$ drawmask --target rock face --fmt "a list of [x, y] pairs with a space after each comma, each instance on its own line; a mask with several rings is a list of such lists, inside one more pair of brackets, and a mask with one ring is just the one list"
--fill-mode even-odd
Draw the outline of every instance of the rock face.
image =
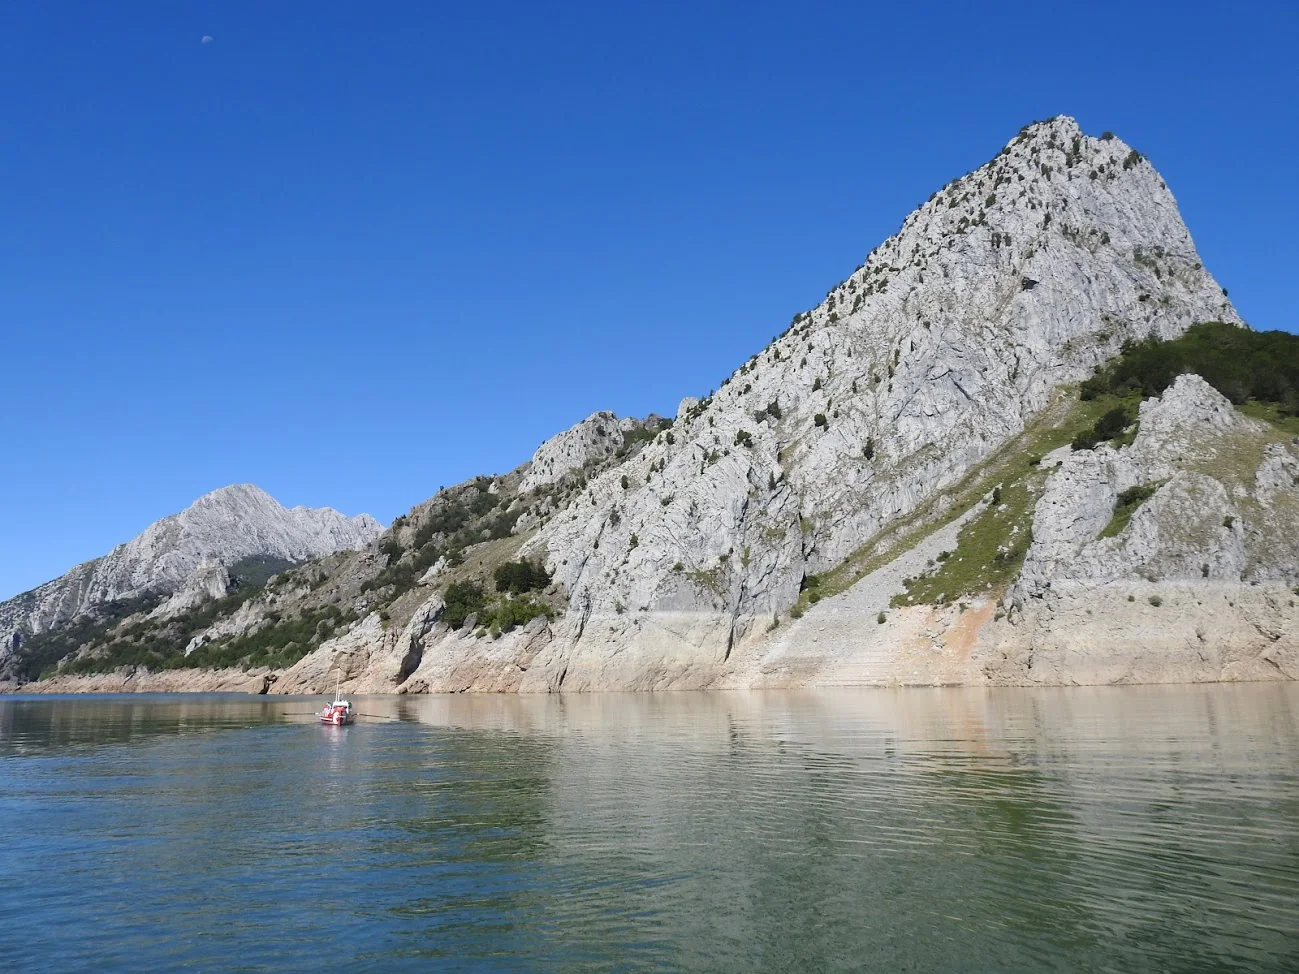
[[1240, 320], [1199, 259], [1170, 192], [1153, 168], [1120, 140], [1088, 138], [1066, 117], [1028, 127], [991, 162], [937, 193], [819, 305], [731, 376], [715, 396], [683, 409], [670, 442], [661, 434], [629, 470], [613, 470], [590, 482], [586, 496], [550, 521], [524, 550], [545, 553], [585, 625], [571, 653], [569, 680], [636, 646], [687, 673], [722, 664], [737, 645], [764, 632], [773, 616], [791, 605], [805, 576], [832, 568], [887, 525], [962, 478], [1045, 406], [1056, 386], [1084, 378], [1128, 338], [1173, 337], [1197, 320]]
[[[975, 597], [959, 605], [919, 605], [895, 609], [890, 602], [905, 591], [903, 577], [919, 575], [941, 551], [955, 549], [958, 521], [938, 530], [843, 593], [811, 607], [806, 616], [770, 641], [758, 644], [721, 682], [725, 685], [1070, 684], [1186, 682], [1299, 678], [1299, 615], [1295, 590], [1299, 569], [1299, 444], [1277, 429], [1244, 416], [1198, 376], [1184, 375], [1163, 396], [1142, 404], [1139, 431], [1131, 446], [1070, 451], [1067, 447], [1042, 462], [1052, 468], [1032, 511], [1032, 541], [1018, 580], [1000, 603]], [[1120, 496], [1133, 487], [1150, 491], [1120, 531], [1113, 521]], [[978, 515], [982, 502], [964, 516]]]
[[298, 561], [365, 546], [382, 532], [382, 526], [367, 514], [349, 518], [331, 509], [285, 508], [259, 487], [244, 484], [221, 488], [201, 497], [185, 510], [157, 521], [135, 538], [102, 557], [78, 566], [62, 577], [0, 604], [0, 645], [13, 649], [15, 633], [38, 633], [89, 611], [106, 602], [150, 595], [173, 595], [158, 611], [175, 612], [213, 596], [229, 581], [224, 569], [243, 559], [262, 556]]
[[622, 431], [619, 420], [612, 412], [602, 411], [593, 414], [567, 430], [549, 439], [538, 448], [531, 461], [520, 490], [529, 491], [555, 482], [570, 471], [577, 470], [588, 464], [613, 456], [622, 442]]
[[[1278, 428], [1246, 418], [1201, 379], [1187, 375], [1143, 407], [1133, 443], [1082, 451], [1060, 446], [1029, 464], [1026, 451], [1042, 429], [1062, 430], [1079, 398], [1068, 390], [1132, 339], [1175, 337], [1198, 321], [1242, 322], [1200, 260], [1163, 179], [1140, 155], [1116, 138], [1088, 138], [1069, 117], [1026, 126], [992, 161], [934, 194], [848, 277], [706, 398], [682, 400], [674, 424], [628, 421], [600, 412], [549, 440], [520, 471], [448, 490], [411, 510], [380, 543], [240, 607], [201, 635], [217, 641], [305, 607], [347, 606], [357, 619], [266, 684], [274, 692], [320, 692], [341, 673], [345, 689], [395, 692], [528, 691], [925, 683], [1039, 683], [1295, 678], [1299, 673], [1294, 587], [1299, 578], [1299, 448]], [[545, 563], [554, 618], [538, 617], [497, 637], [472, 616], [452, 631], [439, 587], [464, 578], [490, 585], [492, 565], [522, 555]], [[1006, 542], [987, 560], [1009, 558], [1015, 571], [970, 597], [914, 599], [909, 584], [939, 567], [969, 529], [1006, 521]], [[819, 601], [800, 596], [824, 574], [849, 570], [848, 583]], [[999, 498], [1014, 479], [1018, 509]]]
[[556, 483], [568, 474], [585, 469], [617, 455], [624, 446], [624, 438], [641, 430], [657, 427], [657, 417], [652, 416], [643, 421], [631, 418], [620, 419], [610, 411], [601, 411], [593, 414], [572, 427], [549, 439], [539, 447], [526, 469], [519, 487], [521, 493], [533, 491], [540, 487]]
[[169, 598], [150, 613], [151, 617], [168, 618], [200, 606], [207, 601], [223, 598], [231, 587], [231, 579], [225, 565], [211, 557], [203, 559], [181, 588], [174, 592]]
[[[1005, 625], [984, 632], [979, 659], [988, 677], [999, 682], [1174, 682], [1207, 680], [1299, 678], [1299, 613], [1296, 609], [1299, 550], [1299, 444], [1266, 424], [1245, 417], [1199, 376], [1184, 375], [1158, 399], [1142, 403], [1139, 432], [1130, 447], [1075, 452], [1063, 459], [1035, 510], [1032, 545], [1012, 596], [1014, 609]], [[1152, 491], [1120, 533], [1106, 534], [1121, 493], [1136, 487]]]

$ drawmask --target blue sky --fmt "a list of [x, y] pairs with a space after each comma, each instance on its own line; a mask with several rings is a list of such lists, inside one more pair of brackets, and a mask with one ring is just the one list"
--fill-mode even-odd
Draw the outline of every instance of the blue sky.
[[224, 483], [255, 481], [287, 504], [327, 505], [388, 520], [448, 483], [518, 465], [547, 436], [601, 407], [627, 414], [673, 411], [680, 396], [705, 393], [846, 274], [938, 186], [991, 158], [1024, 122], [1067, 112], [1093, 134], [1109, 129], [1144, 152], [1167, 178], [1207, 264], [1254, 327], [1296, 329], [1299, 15], [1293, 3], [714, 4], [352, 3], [169, 2], [0, 4], [0, 355], [5, 375], [0, 482], [0, 598], [57, 575]]

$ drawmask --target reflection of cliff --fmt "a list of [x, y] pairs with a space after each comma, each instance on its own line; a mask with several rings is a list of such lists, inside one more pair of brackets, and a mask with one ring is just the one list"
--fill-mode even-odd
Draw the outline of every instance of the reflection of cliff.
[[[1220, 930], [1174, 921], [1197, 895], [1181, 878], [1200, 858], [1218, 864], [1260, 856], [1283, 868], [1287, 852], [1214, 825], [1238, 786], [1221, 772], [1257, 765], [1257, 746], [1283, 738], [1292, 755], [1299, 747], [1298, 698], [1281, 686], [1019, 691], [912, 691], [417, 698], [401, 703], [421, 719], [456, 728], [480, 728], [520, 760], [530, 737], [550, 739], [545, 788], [527, 779], [529, 797], [541, 801], [539, 849], [545, 872], [563, 877], [564, 893], [527, 902], [528, 924], [545, 925], [559, 946], [585, 956], [641, 956], [675, 966], [717, 969], [857, 969], [861, 943], [877, 945], [869, 966], [963, 969], [1039, 969], [1042, 952], [1069, 951], [1124, 970], [1149, 945], [1169, 957], [1244, 957], [1245, 931], [1228, 917]], [[1272, 772], [1252, 779], [1258, 801], [1278, 801], [1286, 782]]]
[[[296, 945], [341, 942], [360, 968], [475, 966], [503, 969], [887, 970], [1124, 970], [1285, 969], [1299, 894], [1299, 854], [1292, 839], [1299, 808], [1299, 689], [1278, 684], [1112, 689], [862, 691], [357, 698], [360, 711], [402, 719], [323, 729], [296, 715], [316, 701], [275, 698], [0, 700], [0, 799], [26, 888], [43, 868], [71, 868], [93, 902], [78, 915], [116, 945], [146, 935], [180, 955], [230, 946], [195, 933], [223, 928], [231, 916], [255, 934], [238, 940], [241, 965], [271, 967]], [[33, 943], [36, 917], [15, 917], [10, 942]], [[131, 966], [124, 946], [107, 959]]]
[[[971, 715], [985, 697], [942, 691], [924, 694], [840, 694], [613, 697], [586, 713], [585, 699], [568, 700], [566, 735], [554, 758], [547, 829], [553, 861], [583, 873], [579, 887], [599, 891], [571, 910], [658, 919], [678, 953], [666, 959], [670, 966], [709, 968], [720, 952], [732, 969], [815, 970], [857, 968], [860, 943], [888, 945], [872, 962], [882, 970], [903, 968], [931, 927], [1000, 924], [999, 913], [1014, 883], [1012, 859], [1066, 863], [1075, 844], [1037, 769], [1022, 766], [1001, 736], [1005, 713]], [[979, 957], [955, 939], [939, 939], [923, 949], [926, 965], [996, 967], [1003, 958], [995, 952]], [[1053, 889], [1033, 891], [1034, 911], [1044, 913], [1067, 898], [1068, 868], [1043, 869]], [[616, 924], [560, 924], [570, 940], [585, 945], [617, 934]], [[971, 721], [982, 725], [973, 749], [958, 736]], [[878, 904], [913, 901], [905, 915]], [[1012, 700], [1011, 721], [1024, 717], [1018, 702]], [[1056, 829], [1034, 828], [1048, 818]]]
[[74, 746], [139, 743], [152, 739], [205, 730], [244, 726], [267, 719], [283, 707], [281, 703], [271, 706], [258, 697], [219, 698], [210, 696], [191, 696], [163, 700], [145, 697], [110, 698], [99, 697], [63, 698], [55, 701], [0, 698], [0, 756], [40, 753]]

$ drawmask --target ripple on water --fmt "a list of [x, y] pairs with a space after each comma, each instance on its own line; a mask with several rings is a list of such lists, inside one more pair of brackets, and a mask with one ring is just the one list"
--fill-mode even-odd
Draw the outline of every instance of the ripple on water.
[[311, 701], [238, 697], [0, 698], [0, 813], [8, 828], [0, 881], [0, 951], [21, 969], [125, 968], [285, 969], [328, 961], [365, 969], [632, 970], [1299, 970], [1299, 692], [1287, 685], [1126, 689], [851, 691], [514, 698], [372, 697], [360, 709], [398, 719], [339, 729], [310, 724]]

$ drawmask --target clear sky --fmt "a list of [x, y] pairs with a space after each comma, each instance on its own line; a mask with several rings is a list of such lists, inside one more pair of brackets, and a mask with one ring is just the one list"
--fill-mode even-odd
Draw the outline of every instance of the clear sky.
[[4, 371], [0, 493], [0, 599], [64, 572], [222, 484], [255, 481], [287, 504], [328, 505], [389, 520], [446, 484], [523, 463], [543, 439], [601, 407], [626, 415], [673, 412], [681, 396], [704, 394], [845, 275], [937, 187], [989, 159], [1028, 121], [1065, 112], [1094, 135], [1109, 129], [1141, 150], [1166, 176], [1208, 266], [1254, 327], [1295, 329], [1299, 258], [1299, 15], [1293, 2], [1249, 3], [645, 3], [74, 2], [0, 4], [0, 358]]

